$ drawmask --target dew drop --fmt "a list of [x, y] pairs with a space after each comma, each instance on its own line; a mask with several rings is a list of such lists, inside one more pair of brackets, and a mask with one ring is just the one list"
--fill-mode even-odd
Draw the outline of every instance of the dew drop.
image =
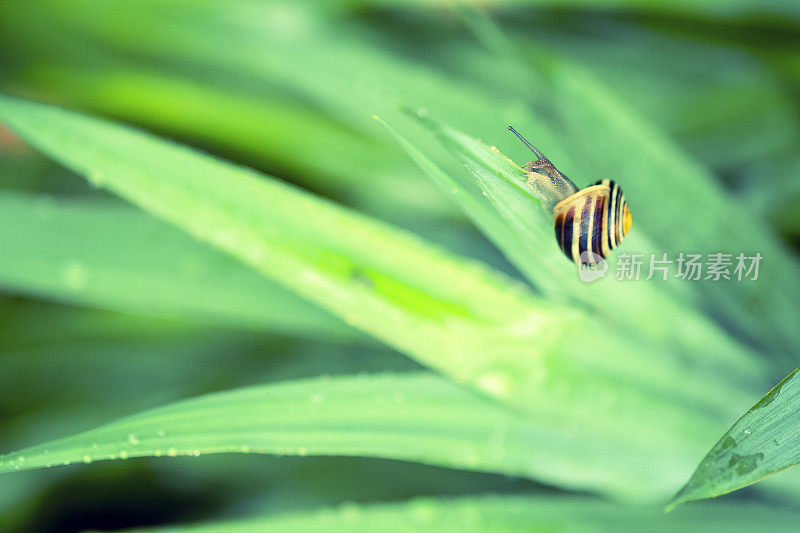
[[82, 457], [82, 461], [86, 464], [88, 464], [92, 463], [92, 457], [88, 455], [83, 455]]
[[93, 169], [88, 172], [87, 177], [90, 185], [94, 188], [98, 188], [102, 187], [106, 184], [107, 180], [105, 174], [101, 171], [97, 169]]
[[131, 433], [127, 436], [127, 440], [131, 445], [136, 446], [140, 444], [141, 444], [141, 440], [135, 433]]
[[511, 374], [505, 371], [495, 370], [483, 374], [478, 377], [477, 384], [479, 388], [495, 396], [504, 397], [508, 396], [513, 386], [514, 380]]
[[177, 450], [174, 448], [169, 448], [167, 451], [167, 455], [171, 457], [173, 457], [177, 456]]
[[201, 455], [201, 451], [199, 449], [195, 449], [192, 451], [192, 455], [196, 457], [200, 456]]
[[435, 508], [431, 502], [427, 500], [420, 500], [412, 504], [411, 514], [415, 522], [420, 525], [429, 524], [433, 521], [437, 513]]
[[17, 462], [21, 465], [25, 463], [26, 459], [24, 456], [20, 456], [17, 458]]
[[158, 429], [160, 430], [157, 430], [156, 435], [161, 438], [165, 437], [166, 435], [166, 431], [162, 429]]
[[474, 447], [470, 445], [466, 445], [463, 449], [462, 455], [462, 459], [466, 465], [471, 466], [476, 466], [479, 462], [479, 455], [477, 451]]
[[119, 458], [123, 460], [128, 459], [129, 455], [127, 451], [125, 450], [121, 450], [119, 453]]
[[89, 273], [87, 268], [83, 263], [74, 260], [70, 260], [61, 265], [60, 270], [60, 278], [66, 289], [73, 292], [81, 292], [87, 288], [89, 277]]
[[340, 506], [341, 517], [346, 521], [352, 522], [358, 519], [361, 513], [360, 509], [355, 503], [349, 502], [343, 502]]
[[316, 392], [318, 393], [313, 393], [309, 395], [309, 402], [312, 404], [317, 404], [322, 403], [325, 399], [325, 395], [322, 393]]
[[307, 449], [303, 447], [299, 447], [298, 449], [297, 447], [297, 455], [301, 456], [305, 456], [308, 454], [308, 450]]
[[251, 263], [256, 264], [262, 264], [266, 262], [268, 257], [268, 253], [263, 247], [259, 246], [254, 246], [247, 250], [247, 256]]
[[223, 247], [228, 248], [239, 248], [241, 241], [241, 234], [237, 229], [231, 228], [227, 229], [223, 228], [215, 231], [212, 236], [213, 241]]
[[428, 116], [429, 112], [426, 107], [421, 107], [416, 110], [417, 116], [418, 116], [423, 118]]

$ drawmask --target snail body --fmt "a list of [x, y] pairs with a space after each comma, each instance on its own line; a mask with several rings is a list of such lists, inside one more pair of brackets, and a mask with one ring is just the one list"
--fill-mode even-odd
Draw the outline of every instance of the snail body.
[[553, 216], [556, 241], [566, 257], [579, 264], [593, 264], [604, 260], [620, 243], [629, 230], [632, 222], [630, 211], [621, 188], [611, 179], [600, 180], [581, 190], [551, 163], [548, 158], [509, 125], [510, 129], [538, 158], [524, 165], [526, 183], [539, 199], [544, 209]]

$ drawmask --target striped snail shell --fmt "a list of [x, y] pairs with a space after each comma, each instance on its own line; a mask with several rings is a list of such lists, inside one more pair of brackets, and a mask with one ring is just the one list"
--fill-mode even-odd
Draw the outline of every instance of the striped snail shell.
[[524, 165], [526, 183], [538, 197], [546, 211], [553, 215], [556, 241], [567, 257], [578, 264], [594, 264], [603, 260], [618, 246], [631, 227], [632, 219], [625, 197], [620, 187], [612, 180], [604, 179], [580, 190], [539, 151], [513, 128], [508, 128], [532, 150], [537, 159]]

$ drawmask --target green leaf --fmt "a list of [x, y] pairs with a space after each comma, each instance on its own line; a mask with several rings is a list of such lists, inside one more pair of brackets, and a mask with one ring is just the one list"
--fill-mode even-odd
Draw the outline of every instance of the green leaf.
[[419, 498], [399, 503], [362, 504], [347, 502], [333, 508], [287, 513], [264, 517], [233, 519], [223, 522], [142, 530], [137, 531], [215, 533], [307, 532], [312, 531], [336, 532], [377, 531], [417, 532], [422, 531], [451, 532], [478, 531], [541, 532], [604, 531], [670, 533], [677, 531], [695, 532], [701, 530], [749, 533], [767, 523], [774, 529], [792, 529], [800, 518], [798, 511], [750, 503], [732, 505], [717, 504], [668, 515], [653, 507], [629, 507], [580, 496], [514, 495], [483, 495], [457, 498]]
[[228, 256], [192, 239], [173, 227], [138, 211], [123, 206], [93, 201], [61, 200], [42, 195], [7, 192], [0, 193], [0, 247], [3, 251], [3, 259], [0, 263], [0, 287], [7, 291], [147, 315], [185, 317], [203, 321], [266, 329], [274, 332], [345, 339], [359, 335], [344, 323], [253, 272]]
[[733, 425], [704, 458], [687, 483], [670, 502], [668, 510], [684, 502], [718, 496], [755, 483], [765, 477], [800, 463], [800, 374], [795, 370], [776, 386]]
[[[203, 143], [221, 147], [255, 164], [283, 169], [301, 184], [336, 197], [344, 197], [353, 203], [374, 212], [395, 217], [408, 214], [409, 206], [440, 216], [448, 206], [423, 180], [409, 172], [390, 144], [355, 133], [322, 114], [276, 94], [265, 99], [262, 93], [250, 94], [242, 87], [219, 86], [218, 79], [188, 80], [176, 73], [142, 69], [127, 65], [105, 65], [102, 71], [95, 65], [70, 65], [68, 61], [81, 61], [79, 55], [51, 66], [38, 66], [26, 72], [24, 78], [30, 85], [46, 85], [52, 91], [56, 86], [64, 101], [77, 108], [87, 109]], [[350, 161], [359, 161], [360, 165], [351, 165]]]
[[253, 387], [207, 395], [137, 414], [89, 431], [0, 456], [0, 473], [59, 465], [129, 457], [195, 455], [232, 452], [289, 455], [336, 455], [392, 458], [463, 469], [501, 473], [552, 481], [568, 487], [608, 490], [629, 495], [629, 481], [623, 479], [632, 475], [647, 479], [647, 472], [620, 471], [617, 480], [594, 466], [595, 460], [585, 444], [560, 432], [540, 428], [503, 409], [436, 376], [423, 374], [357, 376], [320, 378]]
[[419, 365], [396, 353], [368, 345], [289, 339], [228, 328], [164, 320], [146, 320], [133, 316], [80, 310], [41, 303], [28, 311], [15, 304], [13, 316], [2, 316], [3, 371], [0, 376], [4, 412], [15, 414], [2, 418], [3, 449], [13, 449], [92, 427], [127, 413], [136, 412], [221, 388], [297, 379], [328, 374], [355, 374], [361, 372], [419, 371]]

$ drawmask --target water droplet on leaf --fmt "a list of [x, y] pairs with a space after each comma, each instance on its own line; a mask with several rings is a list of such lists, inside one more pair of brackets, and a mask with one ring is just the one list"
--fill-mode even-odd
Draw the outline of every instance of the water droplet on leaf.
[[81, 292], [87, 288], [89, 277], [89, 272], [86, 266], [82, 263], [77, 261], [72, 260], [64, 263], [60, 269], [60, 276], [63, 283], [67, 290], [74, 292]]

